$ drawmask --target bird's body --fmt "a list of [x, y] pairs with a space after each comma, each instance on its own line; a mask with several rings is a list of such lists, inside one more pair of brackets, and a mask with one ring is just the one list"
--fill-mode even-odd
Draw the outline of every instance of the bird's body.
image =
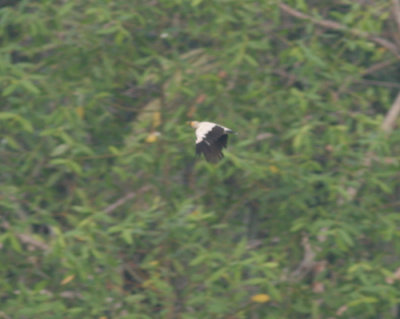
[[193, 121], [189, 123], [192, 127], [196, 129], [195, 133], [196, 135], [196, 153], [199, 155], [203, 153], [207, 161], [212, 162], [217, 162], [223, 158], [222, 149], [227, 147], [228, 135], [230, 133], [234, 133], [231, 129], [215, 123], [209, 122], [201, 122]]

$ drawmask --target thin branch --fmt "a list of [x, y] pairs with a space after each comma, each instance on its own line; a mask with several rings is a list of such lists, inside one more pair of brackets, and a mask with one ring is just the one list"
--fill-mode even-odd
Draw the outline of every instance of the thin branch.
[[385, 81], [367, 80], [357, 80], [359, 81], [354, 81], [363, 84], [373, 85], [376, 86], [380, 86], [390, 88], [400, 88], [400, 83], [389, 82]]
[[[124, 196], [120, 198], [113, 203], [108, 206], [104, 209], [104, 212], [108, 214], [112, 213], [113, 211], [119, 207], [124, 204], [131, 199], [147, 191], [152, 187], [149, 186], [143, 186], [136, 192], [130, 192], [128, 193]], [[141, 171], [135, 175], [138, 179], [139, 177], [140, 179], [143, 174], [143, 172]]]
[[[17, 233], [16, 236], [22, 243], [26, 244], [41, 250], [46, 251], [50, 250], [50, 246], [47, 244], [34, 238], [30, 235], [27, 234]], [[1, 227], [7, 230], [8, 230], [12, 227], [11, 226], [7, 221], [4, 221], [1, 225]]]
[[40, 249], [44, 251], [48, 251], [50, 249], [49, 245], [48, 245], [45, 243], [35, 239], [29, 235], [25, 234], [17, 234], [17, 237], [24, 243], [32, 246], [36, 248]]
[[399, 116], [400, 112], [400, 94], [399, 92], [395, 100], [390, 109], [386, 115], [384, 120], [381, 126], [382, 130], [388, 133], [389, 133], [394, 129], [396, 121]]
[[286, 4], [280, 3], [279, 6], [283, 11], [290, 15], [304, 20], [308, 20], [316, 24], [325, 28], [335, 30], [346, 31], [356, 36], [362, 37], [367, 39], [378, 44], [394, 54], [400, 60], [400, 54], [396, 45], [393, 43], [381, 37], [370, 34], [367, 32], [352, 28], [350, 28], [334, 21], [328, 20], [321, 20], [305, 14], [299, 11], [292, 8]]
[[393, 7], [392, 10], [393, 15], [397, 25], [398, 31], [400, 31], [400, 5], [399, 0], [392, 0]]
[[290, 275], [290, 279], [294, 282], [301, 280], [303, 277], [311, 271], [315, 263], [315, 260], [316, 254], [313, 250], [309, 241], [309, 238], [304, 234], [301, 242], [304, 249], [304, 252], [303, 259], [298, 266]]
[[[381, 125], [381, 129], [389, 135], [394, 128], [397, 120], [400, 114], [400, 94], [399, 92], [390, 109], [387, 113]], [[371, 152], [367, 152], [364, 159], [364, 167], [357, 174], [357, 179], [359, 180], [359, 184], [362, 185], [364, 182], [363, 176], [367, 171], [371, 164], [373, 160], [377, 160], [375, 154]], [[359, 190], [360, 186], [358, 188], [352, 187], [347, 187], [348, 200], [352, 200], [356, 197]], [[340, 197], [339, 200], [340, 205], [344, 203], [344, 198]]]
[[[366, 69], [362, 72], [361, 73], [362, 77], [390, 66], [398, 61], [395, 58], [385, 61], [374, 64]], [[355, 80], [353, 79], [357, 76], [350, 75], [345, 78], [340, 86], [337, 91], [337, 94], [341, 94], [344, 91], [351, 81], [362, 82], [368, 80]]]
[[395, 59], [390, 59], [392, 60], [388, 60], [374, 64], [363, 71], [362, 74], [364, 76], [375, 72], [385, 68], [397, 62]]
[[104, 211], [105, 213], [109, 214], [119, 207], [120, 206], [124, 204], [128, 201], [136, 196], [136, 193], [132, 192], [130, 192], [116, 201], [112, 204], [105, 208]]

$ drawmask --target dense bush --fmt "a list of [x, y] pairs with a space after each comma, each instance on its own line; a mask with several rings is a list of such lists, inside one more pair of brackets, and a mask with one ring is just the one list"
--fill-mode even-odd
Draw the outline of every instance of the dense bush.
[[[278, 1], [195, 0], [113, 1], [20, 1], [0, 1], [0, 84], [1, 88], [0, 199], [0, 318], [14, 318], [398, 318], [400, 245], [399, 130], [396, 125], [400, 106], [398, 94], [400, 6], [396, 1]], [[223, 161], [214, 165], [194, 156], [194, 132], [185, 122], [193, 119], [216, 121], [240, 133], [232, 137]]]

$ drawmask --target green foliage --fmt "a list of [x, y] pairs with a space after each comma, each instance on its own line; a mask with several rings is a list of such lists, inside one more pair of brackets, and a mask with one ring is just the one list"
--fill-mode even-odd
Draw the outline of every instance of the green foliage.
[[[0, 138], [0, 228], [0, 318], [315, 318], [397, 318], [398, 310], [400, 271], [399, 265], [400, 239], [399, 129], [382, 125], [398, 91], [398, 48], [395, 43], [397, 26], [390, 2], [334, 1], [330, 3], [298, 1], [212, 1], [200, 0], [120, 1], [3, 1], [0, 10], [0, 85], [1, 89]], [[184, 122], [195, 119], [218, 122], [240, 133], [231, 137], [224, 160], [214, 166], [194, 156], [194, 133]]]

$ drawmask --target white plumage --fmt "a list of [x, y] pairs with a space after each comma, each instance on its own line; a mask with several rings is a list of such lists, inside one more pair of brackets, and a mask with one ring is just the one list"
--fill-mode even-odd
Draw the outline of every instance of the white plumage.
[[204, 139], [205, 139], [206, 134], [212, 130], [214, 126], [218, 125], [217, 124], [210, 122], [200, 122], [195, 132], [196, 138], [196, 144]]
[[207, 161], [213, 162], [217, 162], [224, 157], [223, 156], [222, 149], [227, 146], [228, 134], [234, 132], [230, 129], [221, 125], [211, 122], [203, 122], [193, 121], [189, 123], [192, 127], [196, 129], [195, 133], [196, 135], [196, 154], [204, 154]]

